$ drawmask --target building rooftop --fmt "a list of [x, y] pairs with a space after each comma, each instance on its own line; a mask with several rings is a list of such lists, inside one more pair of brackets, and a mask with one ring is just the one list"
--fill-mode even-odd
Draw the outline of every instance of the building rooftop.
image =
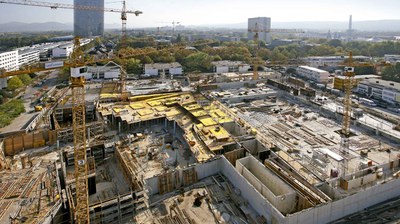
[[392, 81], [383, 80], [379, 79], [368, 79], [363, 81], [360, 83], [366, 84], [384, 87], [385, 88], [396, 89], [394, 90], [400, 91], [400, 83]]
[[157, 63], [149, 64], [145, 64], [145, 69], [161, 69], [174, 68], [178, 68], [182, 67], [180, 63], [176, 62], [172, 62], [174, 63]]
[[[382, 77], [378, 75], [369, 74], [367, 75], [357, 75], [353, 77], [356, 79], [377, 79], [381, 80], [380, 78]], [[334, 77], [340, 79], [345, 79], [346, 77], [342, 75], [338, 75]]]
[[321, 73], [323, 72], [327, 72], [327, 71], [312, 67], [308, 66], [298, 66], [301, 68], [307, 69], [313, 71]]
[[241, 61], [231, 61], [225, 60], [223, 61], [217, 61], [210, 63], [213, 65], [218, 67], [235, 66], [248, 66], [250, 65], [246, 63]]

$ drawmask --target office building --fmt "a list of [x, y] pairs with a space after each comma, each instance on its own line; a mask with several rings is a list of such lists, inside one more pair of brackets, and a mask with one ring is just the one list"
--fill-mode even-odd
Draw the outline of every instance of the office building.
[[264, 41], [267, 43], [271, 43], [272, 38], [271, 37], [271, 18], [267, 17], [257, 17], [255, 18], [249, 18], [248, 21], [248, 38], [249, 40], [253, 40], [257, 32], [258, 34], [258, 38], [260, 41]]
[[[16, 50], [12, 51], [4, 52], [0, 52], [0, 72], [1, 74], [1, 70], [10, 71], [17, 70], [18, 68], [18, 51]], [[6, 88], [7, 86], [7, 78], [0, 78], [0, 89]]]
[[364, 80], [358, 83], [358, 92], [372, 98], [385, 101], [389, 103], [400, 103], [400, 83], [396, 82], [377, 79], [367, 79], [369, 80]]
[[212, 63], [214, 73], [219, 73], [217, 74], [223, 73], [234, 72], [241, 73], [245, 73], [249, 71], [250, 67], [250, 65], [241, 61], [218, 61], [216, 62], [212, 62], [211, 65]]
[[17, 70], [18, 68], [18, 52], [19, 51], [16, 50], [12, 51], [4, 52], [0, 53], [0, 68], [2, 68], [6, 70], [6, 71], [10, 71]]
[[19, 67], [33, 64], [39, 62], [40, 59], [39, 54], [40, 56], [40, 52], [38, 49], [32, 48], [24, 48], [26, 49], [22, 49], [18, 50], [18, 65]]
[[[104, 32], [104, 11], [96, 10], [84, 10], [74, 9], [74, 32], [75, 36], [84, 37], [98, 36], [102, 36]], [[104, 0], [74, 0], [74, 5], [84, 6], [88, 6], [100, 8], [104, 8]]]
[[[345, 61], [345, 59], [348, 59], [348, 56], [314, 56], [310, 57], [302, 58], [302, 59], [307, 65], [318, 68], [319, 67], [335, 67], [343, 65]], [[372, 61], [372, 57], [364, 56], [353, 56], [353, 61], [360, 62], [368, 62]]]
[[160, 76], [164, 73], [166, 75], [182, 75], [183, 73], [182, 65], [176, 62], [172, 62], [174, 63], [161, 63], [145, 64], [145, 75], [154, 76]]
[[298, 75], [299, 75], [305, 78], [313, 81], [319, 83], [324, 83], [328, 82], [329, 76], [330, 75], [327, 71], [319, 69], [313, 67], [305, 66], [299, 66], [296, 71]]

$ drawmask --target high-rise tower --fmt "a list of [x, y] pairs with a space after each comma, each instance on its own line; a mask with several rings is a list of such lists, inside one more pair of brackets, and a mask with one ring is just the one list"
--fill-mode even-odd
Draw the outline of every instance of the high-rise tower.
[[350, 15], [349, 20], [348, 36], [348, 40], [352, 40], [353, 38], [352, 22], [352, 15]]
[[[98, 36], [102, 36], [104, 32], [104, 11], [98, 10], [86, 10], [74, 9], [74, 32], [75, 36], [84, 37]], [[97, 7], [100, 8], [104, 8], [104, 0], [74, 0], [74, 5], [87, 6]]]
[[254, 18], [249, 18], [248, 21], [248, 36], [249, 40], [253, 40], [257, 30], [258, 38], [260, 40], [262, 40], [266, 42], [266, 43], [270, 43], [271, 41], [271, 18], [267, 17], [258, 17]]

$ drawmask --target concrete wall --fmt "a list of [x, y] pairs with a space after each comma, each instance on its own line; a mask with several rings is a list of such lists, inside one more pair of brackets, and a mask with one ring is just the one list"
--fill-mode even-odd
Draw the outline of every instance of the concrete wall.
[[285, 214], [292, 212], [295, 208], [296, 204], [296, 192], [286, 183], [282, 181], [279, 177], [274, 174], [269, 170], [255, 158], [251, 156], [236, 160], [236, 168], [240, 174], [242, 174], [250, 183], [254, 187], [273, 205], [281, 212]]
[[399, 186], [400, 188], [400, 179], [395, 179], [395, 180], [387, 182], [384, 184], [374, 186], [366, 190], [361, 190], [357, 193], [349, 196], [340, 200], [335, 201], [324, 205], [313, 208], [294, 214], [288, 216], [284, 223], [291, 224], [315, 223], [316, 224], [323, 223], [327, 223], [338, 219], [369, 207], [378, 203], [383, 202], [390, 199], [400, 195]]
[[262, 144], [257, 140], [255, 139], [251, 140], [250, 140], [242, 142], [242, 144], [251, 154], [256, 156], [260, 152], [267, 151], [268, 149]]
[[[221, 159], [217, 159], [204, 163], [190, 165], [189, 168], [194, 166], [197, 174], [198, 179], [200, 180], [205, 178], [216, 174], [220, 172], [221, 168], [219, 164]], [[154, 195], [159, 193], [158, 182], [158, 180], [159, 176], [155, 176], [144, 180], [146, 187], [147, 190], [148, 188], [148, 195]], [[183, 183], [183, 178], [182, 171], [186, 169], [184, 168], [182, 169], [176, 169], [175, 171], [179, 172], [180, 183]]]
[[246, 135], [246, 130], [242, 127], [236, 123], [234, 122], [230, 122], [228, 123], [224, 123], [220, 125], [225, 129], [231, 134], [235, 136], [241, 136]]
[[[239, 193], [250, 205], [258, 214], [266, 218], [268, 223], [299, 224], [317, 224], [330, 222], [359, 211], [371, 206], [385, 201], [400, 195], [400, 179], [396, 179], [389, 181], [384, 184], [376, 185], [366, 189], [362, 189], [358, 192], [342, 199], [338, 200], [311, 208], [292, 214], [285, 216], [276, 209], [254, 186], [250, 184], [248, 180], [236, 170], [234, 166], [224, 157], [202, 164], [196, 164], [195, 167], [199, 180], [218, 173], [222, 173], [232, 184]], [[146, 189], [148, 189], [149, 195], [153, 195], [158, 193], [158, 177], [156, 176], [145, 180]], [[329, 187], [335, 184], [323, 186], [325, 191], [332, 190], [332, 194], [336, 194], [335, 189]]]
[[[266, 200], [266, 198], [253, 186], [235, 169], [233, 165], [229, 163], [229, 161], [224, 158], [220, 159], [221, 170], [223, 175], [228, 178], [235, 188], [239, 190], [242, 197], [247, 200], [247, 201], [251, 206], [259, 214], [265, 217], [270, 224], [272, 221], [271, 217], [279, 217], [278, 220], [284, 220], [284, 216]], [[276, 219], [278, 218], [273, 218]]]

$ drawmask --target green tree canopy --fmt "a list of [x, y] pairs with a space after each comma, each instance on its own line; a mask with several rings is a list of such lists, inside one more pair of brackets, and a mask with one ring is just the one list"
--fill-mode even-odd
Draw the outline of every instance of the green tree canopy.
[[130, 74], [140, 74], [142, 73], [142, 69], [140, 60], [136, 59], [129, 59], [127, 62], [126, 69], [127, 67], [127, 73]]
[[24, 75], [20, 75], [19, 77], [21, 81], [22, 81], [24, 85], [29, 85], [32, 81], [31, 77], [27, 74], [22, 74]]
[[24, 86], [24, 85], [20, 78], [16, 76], [13, 77], [8, 80], [8, 84], [7, 89], [13, 91]]
[[384, 80], [388, 80], [398, 82], [400, 82], [400, 63], [396, 63], [396, 65], [394, 65], [387, 67], [383, 70], [381, 75]]
[[185, 70], [188, 71], [197, 71], [208, 72], [211, 67], [211, 62], [213, 61], [213, 57], [209, 56], [209, 55], [203, 52], [199, 52], [197, 53], [193, 53], [186, 57], [184, 61]]

